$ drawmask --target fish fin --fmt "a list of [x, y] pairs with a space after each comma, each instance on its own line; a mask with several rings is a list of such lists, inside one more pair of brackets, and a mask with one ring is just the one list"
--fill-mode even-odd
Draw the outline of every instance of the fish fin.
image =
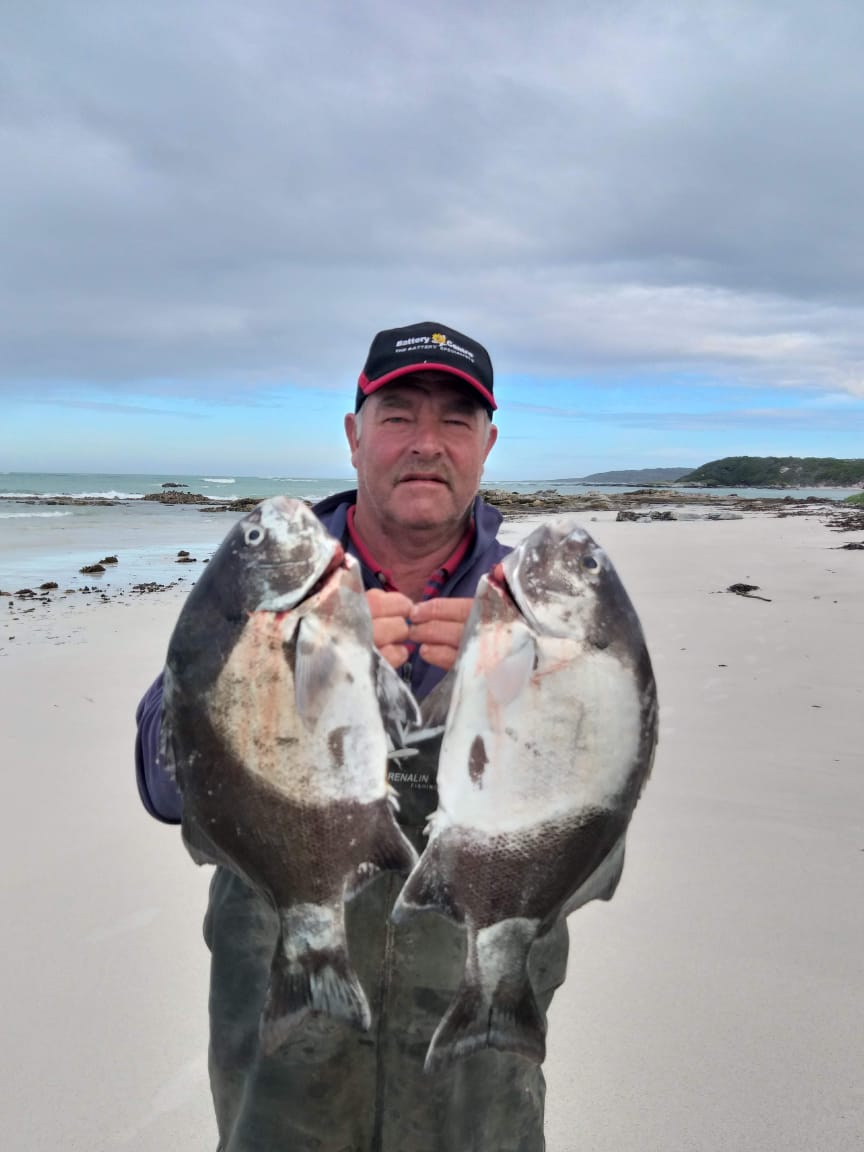
[[443, 730], [449, 711], [455, 683], [455, 673], [452, 668], [423, 700], [420, 706], [421, 710], [423, 727], [428, 730], [437, 729]]
[[513, 922], [506, 922], [486, 931], [497, 933], [503, 929], [509, 941], [516, 940], [515, 954], [508, 956], [507, 971], [496, 973], [500, 978], [494, 983], [489, 979], [500, 964], [487, 965], [482, 958], [476, 962], [476, 941], [473, 930], [469, 929], [469, 954], [464, 978], [453, 1001], [434, 1033], [423, 1066], [428, 1073], [440, 1071], [458, 1059], [485, 1048], [518, 1054], [538, 1064], [544, 1060], [546, 1023], [535, 997], [527, 972], [527, 948], [520, 932], [509, 938], [508, 928]]
[[371, 1015], [367, 999], [357, 976], [350, 963], [344, 941], [336, 938], [327, 946], [285, 949], [285, 929], [284, 922], [271, 967], [270, 982], [259, 1028], [261, 1051], [269, 1056], [286, 1042], [308, 1015], [322, 1015], [341, 1020], [361, 1031], [369, 1031]]
[[304, 617], [297, 628], [293, 650], [294, 662], [295, 701], [297, 714], [312, 728], [321, 717], [322, 701], [328, 699], [332, 689], [334, 675], [337, 661], [332, 645], [328, 640], [323, 629], [317, 626], [313, 617]]
[[225, 864], [225, 860], [219, 852], [215, 851], [198, 836], [194, 826], [187, 826], [185, 818], [182, 822], [182, 840], [193, 861], [199, 866]]
[[399, 755], [407, 746], [410, 733], [421, 724], [421, 715], [419, 706], [409, 687], [390, 664], [375, 650], [372, 655], [377, 699], [388, 742], [391, 757]]
[[389, 870], [408, 874], [418, 862], [418, 854], [413, 846], [396, 823], [389, 800], [385, 800], [379, 807], [379, 816], [372, 849], [369, 855], [369, 863], [380, 870]]
[[441, 865], [441, 847], [438, 841], [428, 843], [423, 854], [399, 894], [391, 912], [391, 920], [395, 923], [401, 923], [414, 912], [429, 907], [458, 923], [464, 922], [464, 913], [455, 900], [445, 871]]
[[614, 895], [623, 872], [625, 853], [626, 831], [619, 838], [595, 870], [569, 898], [565, 903], [562, 912], [566, 916], [594, 899], [611, 900]]
[[527, 629], [523, 631], [514, 631], [512, 650], [485, 673], [489, 693], [502, 708], [510, 704], [523, 693], [529, 682], [537, 661], [537, 644], [532, 634]]

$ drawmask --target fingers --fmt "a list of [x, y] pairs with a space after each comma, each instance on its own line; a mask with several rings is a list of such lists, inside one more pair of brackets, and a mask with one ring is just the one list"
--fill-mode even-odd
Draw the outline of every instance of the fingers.
[[455, 663], [459, 646], [442, 645], [423, 643], [419, 649], [419, 656], [429, 664], [447, 671], [451, 669]]
[[372, 589], [366, 592], [367, 601], [373, 620], [379, 617], [393, 617], [400, 616], [404, 619], [407, 619], [413, 607], [412, 602], [408, 597], [399, 592], [385, 591], [381, 589]]
[[410, 613], [411, 622], [415, 625], [432, 621], [448, 621], [464, 625], [470, 613], [473, 602], [473, 598], [450, 598], [439, 597], [415, 603], [411, 608]]
[[374, 588], [366, 593], [372, 619], [372, 629], [373, 643], [385, 660], [394, 668], [398, 668], [408, 660], [409, 653], [405, 643], [409, 638], [410, 630], [407, 618], [412, 608], [412, 603], [409, 598], [398, 592], [387, 592]]
[[382, 645], [376, 642], [375, 646], [384, 660], [394, 669], [398, 669], [408, 661], [409, 654], [408, 648], [403, 645], [384, 644]]
[[413, 605], [410, 615], [410, 639], [420, 645], [419, 655], [428, 663], [447, 671], [452, 667], [455, 662], [463, 631], [473, 603], [472, 598], [436, 598]]
[[409, 659], [409, 651], [405, 643], [410, 641], [419, 645], [419, 656], [428, 663], [447, 671], [455, 662], [465, 623], [470, 613], [473, 602], [472, 598], [437, 598], [414, 604], [401, 593], [373, 589], [366, 593], [372, 619], [374, 645], [385, 660], [396, 669]]
[[427, 644], [435, 646], [445, 645], [454, 648], [458, 648], [464, 628], [464, 623], [460, 622], [440, 621], [431, 621], [428, 623], [415, 625], [411, 625], [409, 635], [410, 639], [420, 645]]

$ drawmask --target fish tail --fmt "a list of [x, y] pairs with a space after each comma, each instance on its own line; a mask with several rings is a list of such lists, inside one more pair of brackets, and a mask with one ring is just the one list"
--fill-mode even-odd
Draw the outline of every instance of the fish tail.
[[546, 1022], [534, 994], [527, 971], [527, 954], [533, 940], [534, 925], [530, 925], [530, 940], [523, 929], [527, 921], [509, 921], [481, 931], [479, 943], [473, 931], [469, 928], [469, 952], [464, 979], [455, 998], [432, 1037], [425, 1061], [426, 1072], [439, 1072], [457, 1059], [486, 1048], [515, 1053], [539, 1064], [545, 1057]]
[[[368, 1031], [372, 1019], [366, 997], [348, 957], [340, 911], [340, 932], [332, 932], [333, 923], [325, 925], [325, 938], [314, 939], [320, 932], [298, 932], [298, 908], [282, 914], [282, 930], [272, 962], [270, 982], [260, 1025], [261, 1050], [268, 1056], [284, 1044], [307, 1015], [323, 1015], [342, 1020], [362, 1031]], [[306, 905], [317, 913], [332, 913], [333, 910]], [[319, 921], [331, 918], [318, 916]]]
[[460, 1058], [487, 1047], [518, 1054], [539, 1064], [545, 1057], [545, 1023], [528, 979], [518, 988], [499, 988], [488, 998], [482, 990], [463, 985], [434, 1034], [423, 1066], [427, 1072], [438, 1072]]
[[448, 878], [448, 870], [445, 865], [445, 854], [441, 849], [440, 842], [433, 840], [428, 843], [422, 856], [403, 887], [391, 912], [391, 918], [394, 923], [402, 923], [414, 910], [431, 908], [457, 922], [463, 922], [464, 914], [454, 897]]

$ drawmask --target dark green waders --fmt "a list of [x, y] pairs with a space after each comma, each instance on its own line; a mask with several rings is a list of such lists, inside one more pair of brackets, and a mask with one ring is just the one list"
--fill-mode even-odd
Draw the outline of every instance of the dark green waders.
[[[396, 927], [388, 916], [404, 879], [390, 872], [379, 875], [345, 907], [349, 954], [369, 1000], [373, 1024], [366, 1035], [327, 1018], [307, 1018], [295, 1036], [269, 1057], [258, 1052], [258, 1028], [278, 932], [277, 919], [271, 906], [234, 875], [221, 868], [214, 873], [204, 931], [212, 955], [210, 1003], [210, 1078], [220, 1137], [219, 1152], [543, 1152], [544, 1078], [540, 1067], [521, 1057], [488, 1049], [456, 1061], [438, 1073], [425, 1073], [423, 1065], [430, 1040], [461, 980], [465, 956], [465, 930], [435, 912], [423, 911]], [[534, 945], [530, 958], [531, 981], [544, 1014], [565, 974], [568, 948], [567, 924], [560, 922]], [[434, 774], [422, 776], [424, 756], [409, 762], [421, 787], [413, 789], [400, 780], [400, 824], [420, 850], [426, 816], [435, 803]]]

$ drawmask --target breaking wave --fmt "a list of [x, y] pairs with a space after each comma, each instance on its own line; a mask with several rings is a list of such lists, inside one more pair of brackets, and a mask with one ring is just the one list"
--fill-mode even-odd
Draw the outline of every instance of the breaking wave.
[[232, 484], [236, 483], [236, 479], [231, 478], [202, 477], [203, 482], [218, 484]]
[[38, 518], [63, 517], [73, 515], [68, 511], [32, 512], [4, 512], [0, 511], [0, 519], [25, 518]]
[[103, 491], [80, 492], [45, 491], [35, 492], [0, 492], [0, 498], [9, 499], [37, 499], [41, 500], [54, 499], [61, 497], [75, 500], [94, 499], [129, 500], [139, 500], [143, 498], [143, 493], [137, 492], [129, 492], [114, 490], [101, 490]]

